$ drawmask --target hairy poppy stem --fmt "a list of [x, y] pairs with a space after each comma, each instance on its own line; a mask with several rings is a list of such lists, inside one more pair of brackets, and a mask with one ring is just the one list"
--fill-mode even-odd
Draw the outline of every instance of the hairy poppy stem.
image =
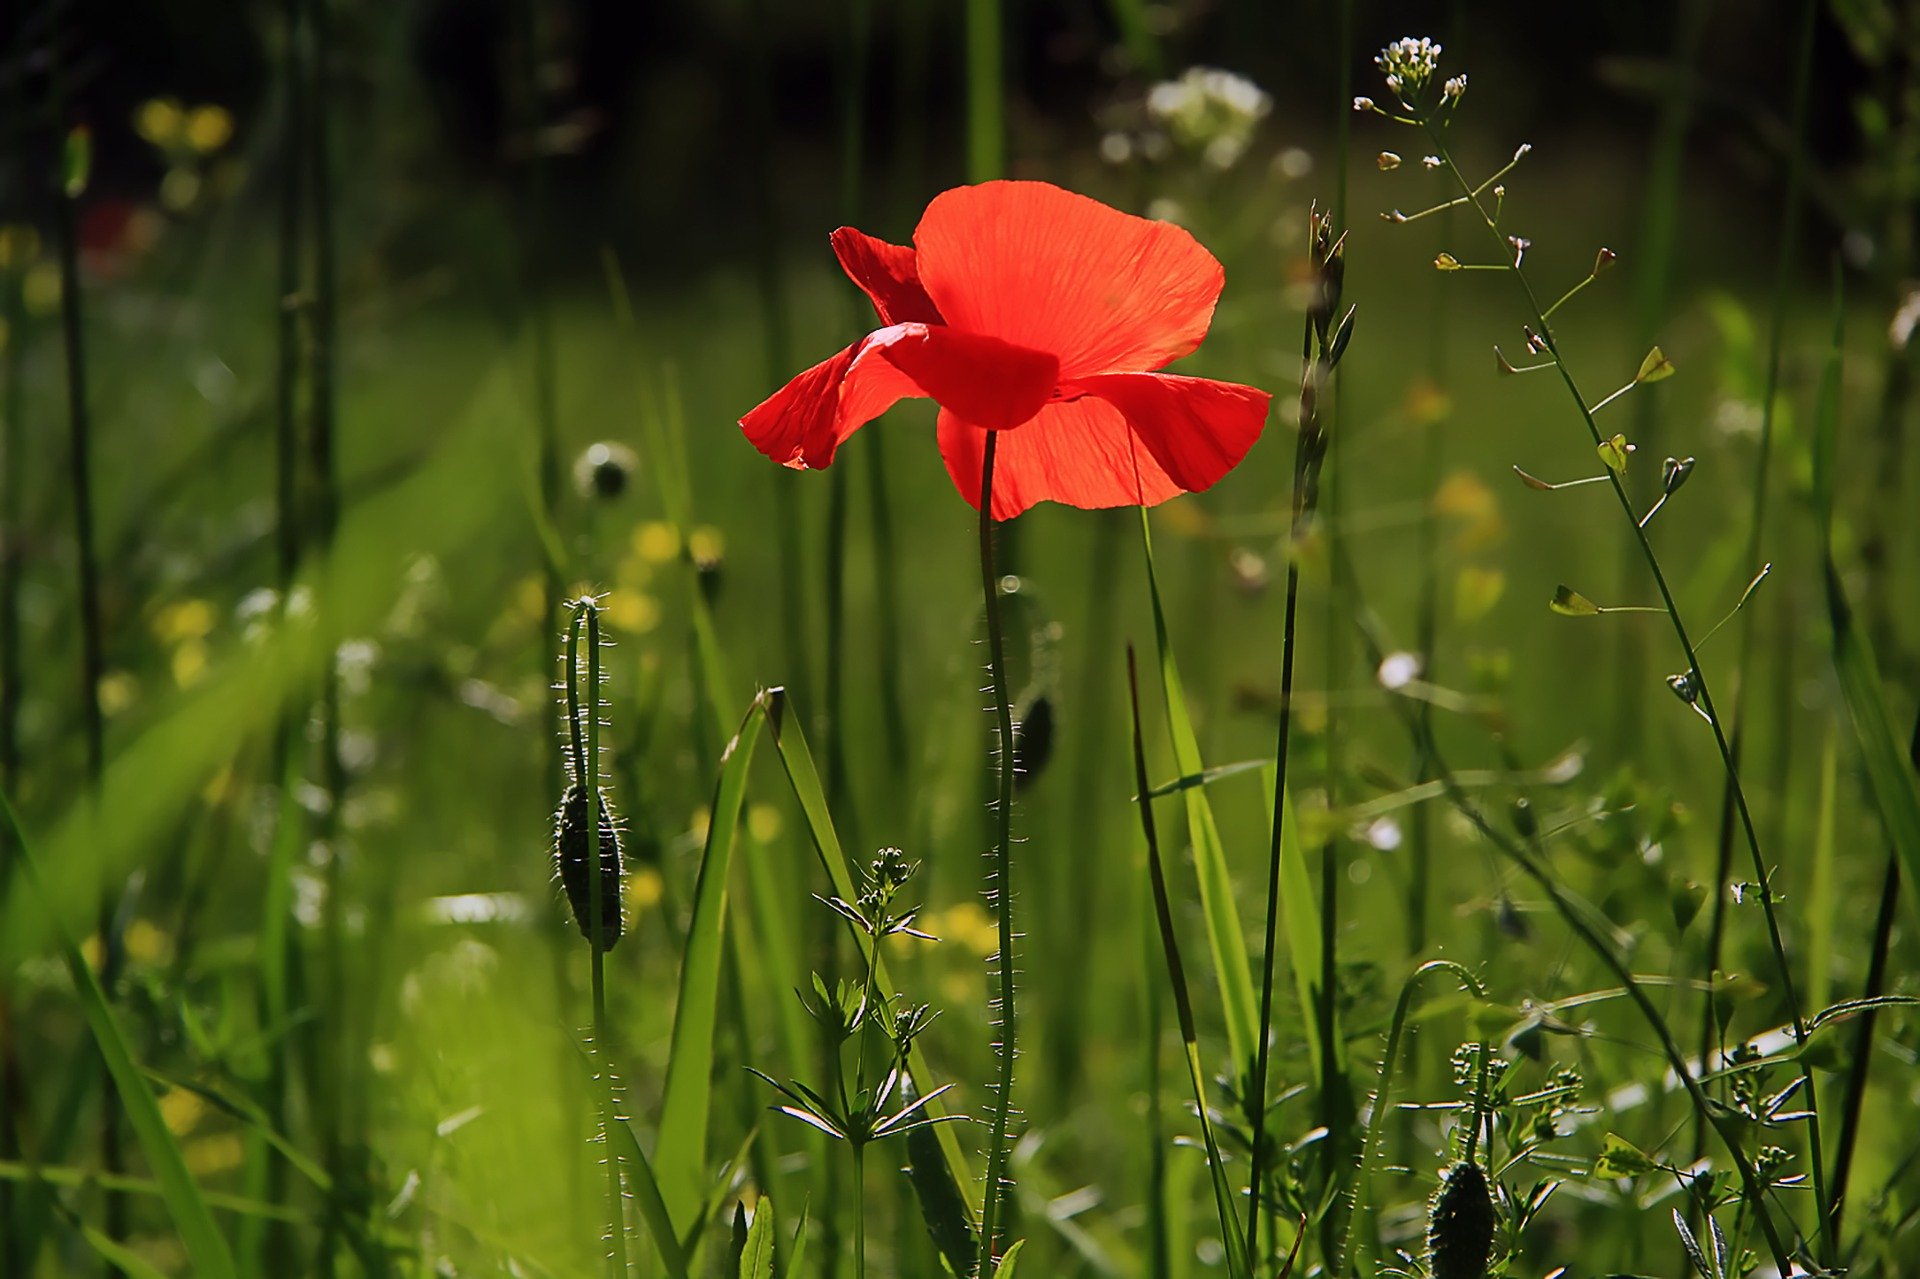
[[[606, 947], [602, 837], [603, 811], [599, 785], [601, 664], [598, 608], [590, 599], [577, 602], [567, 632], [566, 673], [566, 710], [576, 776], [574, 782], [586, 797], [586, 872], [590, 957], [591, 1029], [594, 1082], [602, 1133], [608, 1204], [609, 1237], [608, 1274], [621, 1279], [628, 1273], [620, 1161], [614, 1141], [614, 1126], [619, 1123], [608, 1044], [604, 967]], [[581, 689], [581, 633], [585, 631], [585, 691]]]
[[979, 548], [991, 674], [998, 735], [998, 772], [995, 807], [996, 829], [989, 896], [995, 901], [998, 929], [998, 1068], [976, 1275], [983, 1279], [992, 1274], [999, 1223], [999, 1207], [1006, 1179], [1007, 1148], [1016, 1036], [1014, 993], [1014, 936], [1011, 920], [1012, 896], [1010, 876], [1011, 817], [1014, 775], [1011, 711], [1005, 674], [1004, 647], [993, 539], [992, 490], [998, 431], [988, 431], [983, 457], [979, 512]]

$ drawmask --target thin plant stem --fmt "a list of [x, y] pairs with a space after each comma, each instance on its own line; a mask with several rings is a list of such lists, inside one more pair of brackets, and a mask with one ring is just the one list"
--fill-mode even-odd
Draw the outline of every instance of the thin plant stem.
[[[1792, 1020], [1796, 1044], [1805, 1044], [1808, 1032], [1779, 926], [1770, 879], [1736, 761], [1696, 651], [1661, 564], [1619, 473], [1608, 467], [1607, 478], [1660, 595], [1661, 605], [1682, 651], [1697, 694], [1697, 704], [1711, 728], [1750, 855], [1773, 957]], [[1539, 340], [1544, 344], [1596, 447], [1603, 438], [1585, 399], [1566, 364], [1553, 333], [1541, 315], [1539, 301], [1525, 272], [1517, 269], [1512, 273], [1525, 297]], [[1811, 1063], [1801, 1061], [1807, 1096], [1809, 1148], [1817, 1153], [1821, 1148], [1817, 1093]], [[1426, 122], [1422, 123], [1444, 164], [1463, 190], [1471, 190], [1440, 135]], [[1821, 1207], [1821, 1234], [1825, 1235], [1824, 1163], [1816, 1156], [1811, 1165], [1815, 1200]], [[1495, 241], [1506, 247], [1497, 223], [1475, 197], [1471, 202]]]
[[[1246, 1234], [1249, 1264], [1257, 1260], [1266, 1158], [1265, 1125], [1286, 813], [1299, 593], [1298, 544], [1318, 511], [1322, 471], [1330, 444], [1322, 413], [1337, 360], [1332, 344], [1343, 270], [1342, 241], [1333, 236], [1333, 220], [1316, 210], [1310, 218], [1309, 251], [1315, 273], [1315, 293], [1303, 326], [1299, 424], [1292, 482], [1287, 581], [1282, 638], [1280, 701], [1267, 888], [1260, 1014], [1246, 1104], [1252, 1140]], [[1335, 853], [1331, 839], [1322, 848], [1321, 981], [1315, 1010], [1321, 1037], [1320, 1081], [1322, 1118], [1332, 1142], [1339, 1138], [1337, 1055], [1334, 1051], [1333, 974], [1336, 955], [1331, 935], [1337, 920]], [[1329, 634], [1329, 653], [1338, 648], [1337, 637]], [[1329, 791], [1328, 810], [1338, 809]]]
[[855, 1279], [866, 1279], [866, 1242], [864, 1177], [865, 1143], [859, 1140], [851, 1142], [853, 1170], [852, 1205], [855, 1242], [854, 1256], [855, 1270]]
[[1260, 1183], [1265, 1171], [1265, 1122], [1276, 962], [1283, 825], [1288, 807], [1285, 802], [1289, 760], [1299, 571], [1296, 558], [1290, 550], [1283, 626], [1279, 721], [1277, 736], [1273, 832], [1270, 851], [1262, 974], [1260, 1029], [1247, 1105], [1252, 1136], [1249, 1177], [1251, 1189], [1247, 1213], [1247, 1256], [1257, 1257], [1261, 1211]]
[[988, 431], [983, 455], [978, 524], [979, 553], [997, 736], [997, 792], [995, 804], [995, 832], [988, 897], [996, 907], [998, 944], [996, 965], [998, 978], [996, 1055], [998, 1068], [993, 1106], [977, 1274], [983, 1278], [993, 1273], [1007, 1173], [1008, 1140], [1016, 1042], [1015, 978], [1016, 960], [1012, 921], [1011, 838], [1014, 768], [1011, 710], [1006, 679], [999, 582], [994, 557], [993, 482], [998, 431]]

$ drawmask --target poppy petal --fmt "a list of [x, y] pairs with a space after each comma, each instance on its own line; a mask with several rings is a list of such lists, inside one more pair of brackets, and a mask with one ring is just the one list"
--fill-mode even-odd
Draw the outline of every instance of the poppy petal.
[[938, 324], [945, 322], [918, 280], [914, 250], [869, 236], [851, 227], [841, 227], [832, 233], [831, 245], [846, 274], [868, 295], [884, 325], [912, 322]]
[[1002, 431], [1031, 421], [1052, 396], [1058, 379], [1059, 361], [1049, 353], [1022, 348], [989, 336], [958, 331], [948, 327], [907, 324], [882, 332], [899, 334], [881, 343], [879, 333], [868, 339], [884, 351], [885, 358], [911, 378], [923, 393], [967, 421]]
[[998, 181], [947, 191], [932, 200], [915, 231], [916, 274], [949, 326], [1058, 355], [1064, 378], [1153, 370], [1191, 352], [1206, 334], [1223, 281], [1222, 267], [1188, 232], [1172, 224], [1136, 217], [1044, 182]]
[[[997, 520], [1011, 519], [1039, 501], [1054, 501], [1086, 509], [1157, 504], [1182, 492], [1114, 406], [1091, 396], [1048, 405], [1021, 430], [1001, 432], [996, 451], [992, 515]], [[938, 422], [939, 445], [951, 479], [968, 503], [978, 509], [986, 431], [943, 409]]]
[[901, 398], [926, 394], [911, 378], [887, 360], [873, 355], [896, 330], [889, 329], [873, 334], [802, 373], [740, 419], [740, 425], [750, 442], [769, 459], [797, 469], [820, 469], [830, 464], [837, 449], [855, 430], [882, 414]]
[[1060, 389], [1064, 395], [1077, 389], [1116, 408], [1170, 479], [1185, 491], [1198, 492], [1210, 487], [1238, 464], [1263, 432], [1271, 397], [1266, 392], [1239, 384], [1167, 374], [1133, 373], [1084, 378]]

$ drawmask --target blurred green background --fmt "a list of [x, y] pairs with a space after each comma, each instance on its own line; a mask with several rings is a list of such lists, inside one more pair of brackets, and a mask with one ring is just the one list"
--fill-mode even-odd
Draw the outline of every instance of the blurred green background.
[[[1606, 411], [1638, 445], [1636, 492], [1663, 455], [1698, 456], [1655, 540], [1697, 634], [1731, 608], [1759, 567], [1745, 558], [1786, 174], [1805, 165], [1806, 207], [1787, 273], [1772, 485], [1746, 705], [1748, 786], [1784, 894], [1790, 950], [1834, 999], [1859, 990], [1884, 863], [1884, 841], [1837, 727], [1808, 500], [1811, 397], [1837, 270], [1848, 297], [1840, 485], [1848, 579], [1875, 636], [1897, 726], [1910, 724], [1919, 650], [1909, 396], [1920, 13], [1870, 2], [1818, 6], [1801, 136], [1788, 117], [1798, 6], [335, 3], [319, 100], [331, 138], [337, 541], [318, 566], [326, 481], [307, 463], [318, 418], [311, 360], [321, 336], [312, 240], [295, 254], [296, 288], [283, 288], [282, 205], [289, 181], [312, 200], [301, 100], [290, 95], [288, 11], [273, 5], [28, 3], [4, 46], [5, 567], [18, 611], [9, 635], [5, 791], [40, 850], [57, 911], [14, 871], [3, 884], [8, 1156], [90, 1168], [103, 1107], [93, 1049], [67, 976], [53, 960], [53, 923], [118, 956], [109, 993], [202, 1182], [283, 1209], [221, 1215], [261, 1274], [330, 1269], [334, 1213], [374, 1224], [340, 1265], [405, 1273], [590, 1273], [599, 1249], [584, 1078], [568, 1030], [583, 1025], [586, 956], [548, 879], [556, 797], [548, 565], [562, 591], [606, 591], [613, 794], [628, 824], [630, 937], [609, 959], [626, 1112], [650, 1131], [669, 1049], [673, 988], [724, 730], [708, 700], [739, 713], [756, 687], [784, 684], [856, 860], [897, 843], [926, 866], [924, 926], [944, 940], [902, 955], [898, 975], [944, 1011], [923, 1043], [959, 1110], [988, 1102], [985, 969], [978, 882], [990, 832], [973, 513], [952, 489], [932, 443], [932, 409], [908, 403], [850, 442], [837, 467], [793, 474], [768, 465], [735, 421], [869, 326], [826, 234], [842, 222], [902, 243], [931, 195], [962, 180], [1037, 177], [1186, 226], [1227, 265], [1213, 335], [1179, 371], [1251, 382], [1275, 393], [1268, 436], [1216, 490], [1151, 515], [1174, 644], [1209, 763], [1271, 753], [1309, 203], [1348, 223], [1347, 298], [1360, 309], [1342, 372], [1327, 527], [1356, 580], [1330, 591], [1324, 537], [1299, 551], [1306, 569], [1296, 788], [1310, 833], [1336, 839], [1349, 1037], [1370, 1064], [1390, 1001], [1417, 956], [1486, 965], [1495, 1012], [1471, 1023], [1456, 1004], [1421, 1029], [1411, 1079], [1445, 1094], [1457, 1042], [1523, 1027], [1542, 1005], [1607, 984], [1524, 889], [1445, 811], [1395, 807], [1380, 822], [1355, 807], [1412, 784], [1417, 763], [1353, 637], [1362, 607], [1468, 712], [1435, 719], [1460, 767], [1536, 769], [1556, 866], [1631, 938], [1636, 970], [1696, 978], [1704, 918], [1674, 908], [1713, 877], [1721, 765], [1703, 725], [1664, 685], [1680, 664], [1656, 618], [1567, 619], [1545, 606], [1562, 582], [1604, 604], [1652, 604], [1652, 589], [1600, 489], [1523, 488], [1510, 468], [1556, 480], [1594, 473], [1589, 440], [1547, 378], [1504, 377], [1492, 348], [1519, 360], [1522, 332], [1510, 281], [1435, 271], [1442, 250], [1481, 261], [1479, 234], [1458, 217], [1386, 223], [1447, 194], [1415, 141], [1343, 106], [1376, 86], [1370, 54], [1389, 39], [1429, 33], [1472, 85], [1453, 141], [1470, 172], [1533, 151], [1506, 182], [1506, 220], [1546, 289], [1575, 283], [1603, 245], [1621, 256], [1555, 323], [1589, 402], [1630, 379], [1657, 342], [1680, 368]], [[1020, 1229], [1038, 1274], [1143, 1274], [1143, 991], [1162, 977], [1145, 951], [1123, 648], [1152, 642], [1135, 515], [1042, 506], [1009, 528], [1015, 693], [1054, 716], [1052, 758], [1023, 787]], [[784, 1072], [777, 1004], [820, 966], [828, 930], [808, 893], [826, 893], [775, 763], [755, 765], [748, 837], [768, 853], [807, 953], [767, 954], [737, 908], [707, 1153], [716, 1170], [757, 1124], [752, 1180], [794, 1213], [826, 1175], [742, 1066]], [[87, 772], [54, 176], [75, 123], [89, 129], [92, 173], [75, 201], [98, 550], [107, 771], [95, 804]], [[1904, 1256], [1919, 1032], [1903, 1013], [1884, 1021], [1859, 1175], [1887, 1229], [1862, 1258]], [[1677, 1259], [1662, 1207], [1590, 1178], [1530, 1237], [1524, 1274], [1591, 1256], [1598, 1267], [1657, 1270]], [[101, 1194], [9, 1177], [7, 1261], [22, 1275], [98, 1265], [76, 1220], [102, 1221]], [[296, 528], [322, 643], [278, 629], [276, 428], [289, 384], [297, 430]], [[1609, 1002], [1566, 1014], [1594, 1103], [1646, 1076], [1645, 1029]], [[1256, 937], [1266, 838], [1259, 773], [1211, 789]], [[1723, 967], [1744, 987], [1730, 1040], [1780, 1025], [1757, 916], [1732, 909]], [[1439, 1139], [1433, 1118], [1408, 1118], [1382, 1201], [1415, 1231]], [[884, 1273], [936, 1273], [899, 1179], [874, 1173]], [[192, 1088], [262, 1111], [338, 1183], [329, 1194], [281, 1166], [252, 1123]], [[1198, 1160], [1176, 1153], [1191, 1215], [1181, 1271], [1217, 1262]], [[183, 1272], [166, 1214], [133, 1196], [133, 1248], [163, 1272]], [[696, 595], [711, 605], [730, 684], [705, 686], [692, 655]], [[1672, 1100], [1625, 1107], [1607, 1125], [1658, 1145], [1685, 1116]], [[597, 442], [634, 451], [618, 493], [574, 465]], [[338, 644], [338, 787], [315, 683]], [[1258, 96], [1201, 105], [1191, 67], [1238, 75]], [[259, 982], [288, 931], [285, 1008], [262, 1012]], [[1412, 851], [1432, 869], [1424, 920], [1407, 915]], [[1708, 649], [1717, 688], [1729, 688], [1738, 628]], [[1303, 1041], [1282, 1031], [1277, 1071], [1304, 1075]], [[1697, 996], [1671, 993], [1676, 1024], [1697, 1020]], [[1824, 840], [1832, 879], [1816, 888], [1812, 850]], [[1172, 775], [1156, 711], [1150, 761]]]

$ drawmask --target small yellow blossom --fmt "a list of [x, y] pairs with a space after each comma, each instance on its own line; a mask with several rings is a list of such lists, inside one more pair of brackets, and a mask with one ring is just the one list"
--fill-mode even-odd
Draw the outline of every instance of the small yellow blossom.
[[201, 1095], [185, 1088], [173, 1087], [158, 1098], [158, 1106], [162, 1117], [169, 1131], [177, 1137], [185, 1136], [197, 1126], [207, 1111], [207, 1103]]
[[134, 113], [134, 127], [139, 136], [152, 145], [163, 150], [170, 149], [180, 140], [187, 116], [178, 100], [171, 98], [157, 98], [141, 104]]
[[127, 957], [138, 964], [156, 964], [168, 957], [171, 952], [172, 938], [167, 932], [149, 920], [143, 918], [132, 921], [126, 929], [122, 938], [122, 947]]
[[155, 613], [151, 626], [156, 639], [166, 644], [175, 644], [188, 639], [201, 639], [210, 634], [215, 626], [215, 611], [206, 600], [190, 598], [165, 605]]
[[206, 1178], [233, 1171], [242, 1165], [245, 1159], [245, 1143], [238, 1133], [224, 1132], [197, 1139], [183, 1144], [182, 1154], [189, 1171], [199, 1177]]
[[609, 593], [604, 599], [603, 604], [608, 624], [620, 630], [636, 635], [646, 634], [656, 628], [660, 619], [660, 609], [653, 597], [641, 591], [622, 588]]
[[187, 115], [185, 123], [185, 137], [189, 147], [204, 156], [224, 148], [233, 137], [234, 125], [230, 113], [223, 107], [216, 105], [204, 105], [193, 108]]
[[131, 673], [122, 669], [105, 673], [100, 679], [97, 690], [98, 701], [103, 715], [112, 717], [126, 710], [137, 698], [139, 690], [138, 682]]
[[644, 522], [637, 527], [633, 536], [634, 549], [641, 559], [649, 563], [660, 564], [671, 561], [679, 554], [680, 542], [678, 531], [669, 523], [657, 520]]
[[61, 275], [55, 263], [42, 261], [28, 268], [23, 278], [21, 289], [23, 306], [30, 315], [45, 317], [53, 315], [59, 310], [62, 293]]
[[23, 224], [0, 225], [0, 270], [12, 270], [24, 267], [38, 256], [40, 247], [39, 234], [34, 226]]
[[625, 896], [630, 914], [637, 917], [657, 905], [663, 896], [664, 885], [660, 871], [650, 866], [643, 866], [632, 873], [627, 880]]
[[716, 526], [702, 525], [694, 528], [688, 536], [688, 546], [692, 559], [699, 564], [715, 563], [723, 559], [725, 551], [725, 541], [723, 533]]
[[184, 642], [174, 650], [171, 661], [171, 671], [176, 684], [183, 689], [192, 687], [203, 677], [209, 664], [209, 651], [205, 641], [195, 639]]
[[757, 842], [765, 844], [777, 838], [782, 828], [782, 817], [780, 812], [774, 805], [761, 803], [750, 805], [747, 815], [747, 824], [749, 832]]

